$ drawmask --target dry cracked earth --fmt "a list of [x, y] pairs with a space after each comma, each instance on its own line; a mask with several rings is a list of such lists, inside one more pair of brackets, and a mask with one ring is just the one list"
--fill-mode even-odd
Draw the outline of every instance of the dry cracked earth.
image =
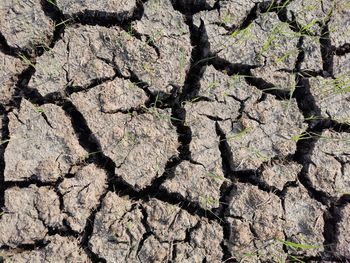
[[7, 262], [324, 262], [350, 262], [350, 0], [142, 0], [0, 0], [0, 13], [0, 262]]

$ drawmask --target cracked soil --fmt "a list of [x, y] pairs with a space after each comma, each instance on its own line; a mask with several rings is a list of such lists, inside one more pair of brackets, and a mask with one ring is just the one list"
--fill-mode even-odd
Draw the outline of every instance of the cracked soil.
[[187, 263], [246, 262], [250, 263], [287, 262], [350, 262], [350, 0], [28, 0], [0, 0], [0, 262], [150, 262]]

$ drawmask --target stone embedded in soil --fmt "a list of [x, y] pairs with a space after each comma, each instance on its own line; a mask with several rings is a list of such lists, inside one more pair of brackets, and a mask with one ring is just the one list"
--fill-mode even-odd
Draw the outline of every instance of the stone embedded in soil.
[[219, 206], [220, 192], [220, 187], [225, 180], [220, 166], [213, 167], [216, 170], [207, 170], [201, 165], [197, 164], [193, 164], [188, 161], [184, 161], [176, 167], [173, 178], [167, 180], [162, 186], [166, 188], [170, 192], [179, 194], [188, 200], [199, 203], [201, 207], [208, 210]]
[[106, 0], [102, 1], [86, 0], [57, 0], [57, 7], [65, 14], [83, 13], [87, 11], [95, 11], [106, 12], [119, 13], [121, 19], [125, 18], [131, 15], [136, 5], [137, 0]]
[[350, 192], [350, 136], [347, 134], [343, 134], [330, 131], [325, 131], [316, 143], [311, 160], [312, 162], [309, 167], [309, 177], [314, 187], [318, 190], [324, 191], [334, 196], [340, 197], [342, 195]]
[[315, 248], [296, 250], [292, 247], [286, 247], [293, 253], [302, 254], [308, 256], [313, 256], [318, 255], [319, 252], [323, 250], [324, 236], [323, 238], [324, 222], [323, 215], [326, 209], [326, 207], [310, 197], [307, 191], [302, 185], [296, 188], [289, 188], [285, 196], [284, 205], [285, 217], [284, 215], [285, 223], [283, 229], [287, 240], [299, 244], [306, 244], [314, 247]]
[[6, 55], [1, 52], [0, 53], [0, 105], [5, 105], [11, 100], [11, 96], [13, 96], [15, 92], [15, 87], [16, 83], [18, 80], [18, 75], [25, 69], [25, 65], [24, 64], [20, 59], [16, 58]]
[[[92, 89], [86, 92], [73, 94], [71, 97], [73, 102], [86, 119], [88, 125], [101, 145], [102, 151], [114, 161], [117, 167], [116, 171], [117, 175], [122, 177], [125, 181], [136, 188], [143, 188], [150, 184], [156, 178], [160, 176], [164, 173], [166, 164], [169, 159], [177, 155], [178, 142], [176, 129], [171, 123], [171, 114], [169, 110], [164, 110], [153, 108], [145, 109], [145, 113], [138, 114], [134, 111], [129, 114], [117, 113], [113, 114], [103, 113], [101, 110], [101, 102], [100, 98], [105, 90], [103, 89]], [[140, 91], [135, 93], [143, 94], [143, 90], [139, 90]], [[104, 101], [105, 105], [109, 102]]]
[[87, 256], [83, 250], [83, 249], [79, 247], [78, 240], [73, 237], [63, 237], [59, 235], [54, 235], [49, 237], [44, 241], [48, 243], [44, 248], [37, 248], [31, 251], [26, 251], [19, 253], [15, 252], [13, 253], [6, 251], [3, 253], [7, 256], [4, 257], [10, 262], [22, 263], [33, 262], [83, 262], [90, 263], [91, 261]]
[[252, 255], [251, 262], [263, 262], [271, 260], [275, 261], [285, 258], [286, 256], [283, 250], [282, 244], [276, 240], [283, 239], [283, 235], [284, 225], [282, 204], [280, 200], [276, 195], [259, 190], [257, 186], [253, 186], [248, 184], [237, 183], [231, 191], [227, 217], [230, 225], [230, 236], [226, 242], [230, 251], [235, 258], [243, 260], [248, 253], [257, 253], [259, 260]]
[[337, 238], [337, 242], [335, 246], [334, 252], [336, 256], [340, 256], [346, 258], [350, 258], [350, 228], [349, 224], [350, 216], [350, 204], [347, 204], [346, 206], [342, 208], [339, 212], [339, 217], [340, 215], [341, 219], [337, 226], [337, 231], [338, 235]]
[[63, 196], [63, 203], [64, 207], [63, 211], [67, 216], [66, 220], [70, 227], [75, 231], [79, 232], [83, 231], [87, 220], [91, 213], [99, 203], [100, 196], [106, 191], [107, 185], [107, 177], [105, 172], [93, 164], [90, 164], [77, 172], [73, 178], [66, 178], [60, 184], [58, 189]]
[[317, 106], [321, 109], [321, 113], [323, 118], [332, 118], [332, 119], [342, 123], [350, 123], [350, 109], [349, 104], [350, 96], [348, 91], [348, 84], [350, 80], [349, 74], [345, 73], [340, 75], [335, 79], [331, 78], [327, 78], [317, 77], [309, 79], [311, 93], [315, 99]]
[[37, 107], [32, 104], [23, 98], [19, 112], [9, 113], [9, 124], [10, 140], [6, 149], [5, 156], [6, 165], [4, 175], [6, 181], [19, 181], [34, 178], [40, 181], [55, 181], [64, 174], [68, 173], [72, 165], [76, 164], [80, 159], [86, 155], [85, 150], [80, 146], [70, 120], [62, 109], [56, 105], [48, 104]]
[[289, 162], [282, 160], [272, 160], [272, 161], [268, 163], [263, 165], [263, 170], [261, 174], [261, 179], [269, 185], [271, 186], [275, 186], [278, 190], [282, 191], [284, 187], [287, 182], [292, 182], [297, 180], [298, 173], [301, 171], [302, 167], [301, 165], [294, 162]]
[[43, 240], [48, 232], [47, 227], [58, 228], [62, 226], [63, 215], [61, 213], [59, 205], [59, 200], [57, 194], [51, 189], [47, 187], [39, 187], [32, 185], [27, 188], [10, 188], [5, 191], [5, 205], [4, 212], [0, 219], [0, 246], [16, 247], [20, 244], [33, 244], [37, 241]]
[[7, 0], [2, 0], [0, 3], [0, 17], [2, 17], [0, 24], [0, 30], [10, 46], [31, 50], [38, 46], [48, 46], [49, 42], [53, 35], [54, 27], [53, 21], [46, 15], [42, 9], [42, 1], [38, 0], [25, 1]]

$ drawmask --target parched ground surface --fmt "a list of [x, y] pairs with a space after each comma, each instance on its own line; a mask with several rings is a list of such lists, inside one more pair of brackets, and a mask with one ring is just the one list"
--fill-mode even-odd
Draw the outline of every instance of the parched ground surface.
[[0, 8], [0, 262], [214, 262], [350, 262], [350, 2], [346, 0], [116, 0], [1, 0]]

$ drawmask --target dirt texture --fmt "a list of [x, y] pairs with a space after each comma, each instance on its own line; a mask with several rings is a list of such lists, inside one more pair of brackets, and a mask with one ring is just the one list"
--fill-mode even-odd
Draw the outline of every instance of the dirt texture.
[[348, 0], [132, 0], [71, 0], [2, 0], [0, 7], [0, 262], [74, 262], [211, 263], [350, 262], [350, 30], [350, 6]]

